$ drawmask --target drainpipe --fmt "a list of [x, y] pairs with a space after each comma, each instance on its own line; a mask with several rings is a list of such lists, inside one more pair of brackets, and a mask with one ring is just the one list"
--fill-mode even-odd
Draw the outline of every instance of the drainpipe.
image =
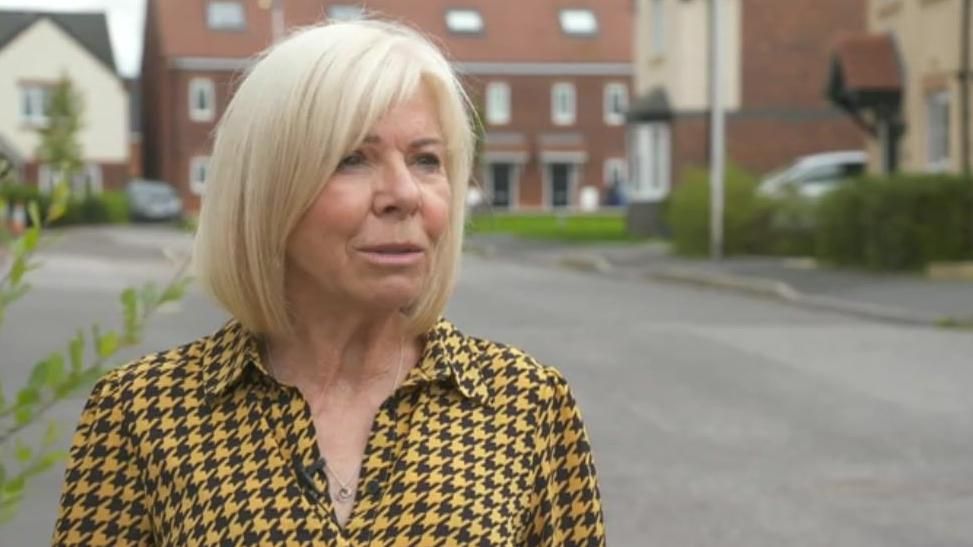
[[960, 92], [960, 120], [961, 128], [960, 133], [961, 145], [960, 152], [962, 173], [966, 176], [970, 176], [971, 168], [970, 147], [971, 143], [970, 94], [971, 56], [970, 52], [971, 44], [971, 8], [973, 8], [973, 0], [963, 0], [961, 22], [961, 45]]

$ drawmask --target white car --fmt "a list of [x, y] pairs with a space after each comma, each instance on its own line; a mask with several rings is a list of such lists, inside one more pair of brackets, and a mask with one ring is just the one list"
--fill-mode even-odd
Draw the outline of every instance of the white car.
[[867, 154], [862, 151], [836, 151], [800, 157], [789, 166], [770, 174], [762, 180], [758, 187], [758, 194], [770, 197], [780, 197], [791, 194], [811, 199], [816, 199], [833, 189], [845, 181], [863, 175], [867, 164]]

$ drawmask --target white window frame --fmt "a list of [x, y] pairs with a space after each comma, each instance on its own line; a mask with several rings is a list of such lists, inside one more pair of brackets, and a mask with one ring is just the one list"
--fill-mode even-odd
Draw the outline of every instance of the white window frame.
[[926, 95], [926, 126], [927, 138], [926, 147], [927, 169], [933, 172], [940, 172], [948, 170], [951, 164], [950, 137], [950, 94], [948, 90], [943, 89], [932, 92]]
[[[569, 82], [557, 82], [552, 85], [551, 92], [551, 117], [553, 125], [562, 126], [569, 126], [575, 124], [577, 111], [577, 101], [576, 90], [574, 84]], [[567, 108], [562, 110], [560, 107], [562, 102], [562, 95]]]
[[[483, 163], [483, 180], [487, 181], [487, 193], [483, 198], [490, 208], [496, 210], [514, 210], [519, 209], [520, 176], [523, 165], [519, 162], [511, 159], [505, 160], [488, 160]], [[502, 164], [506, 164], [510, 166], [510, 185], [508, 189], [509, 195], [509, 203], [505, 208], [493, 205], [493, 201], [495, 189], [492, 166], [497, 163]]]
[[[85, 164], [82, 171], [78, 173], [68, 182], [72, 196], [82, 197], [88, 194], [93, 195], [101, 194], [103, 190], [103, 175], [101, 165], [93, 163]], [[60, 182], [61, 176], [59, 171], [46, 164], [41, 164], [38, 169], [38, 187], [43, 194], [52, 192], [56, 184]]]
[[364, 10], [360, 4], [335, 4], [328, 7], [328, 18], [333, 21], [354, 21], [364, 19]]
[[485, 24], [481, 13], [478, 9], [464, 8], [462, 9], [448, 9], [444, 15], [447, 28], [451, 33], [460, 34], [479, 34], [484, 32]]
[[[237, 0], [212, 0], [207, 3], [206, 21], [208, 28], [212, 30], [225, 31], [240, 31], [245, 30], [247, 25], [246, 16], [246, 10], [243, 3]], [[232, 10], [233, 18], [228, 17], [231, 11], [227, 10]], [[240, 18], [235, 18], [238, 13]], [[221, 9], [224, 13], [219, 13]]]
[[630, 162], [627, 194], [631, 201], [661, 202], [669, 195], [671, 187], [671, 128], [667, 122], [653, 122], [634, 125], [629, 133], [629, 155]]
[[[189, 83], [189, 115], [191, 120], [197, 122], [212, 122], [215, 118], [215, 85], [212, 79], [201, 77], [193, 77]], [[203, 93], [208, 104], [203, 108], [197, 108], [196, 98], [199, 92]]]
[[659, 56], [664, 55], [666, 48], [665, 0], [649, 0], [651, 29], [650, 30], [650, 47], [653, 54]]
[[559, 13], [559, 20], [562, 32], [567, 35], [572, 36], [594, 36], [598, 34], [599, 25], [597, 15], [593, 10], [586, 8], [572, 8], [570, 9], [561, 9]]
[[19, 107], [20, 106], [20, 118], [24, 124], [35, 127], [45, 127], [49, 122], [48, 109], [49, 109], [52, 90], [51, 86], [40, 84], [23, 84], [21, 88]]
[[190, 159], [189, 176], [189, 187], [191, 192], [196, 195], [200, 196], [204, 195], [207, 178], [209, 177], [209, 170], [210, 156], [195, 156]]
[[511, 121], [511, 91], [510, 86], [507, 82], [497, 81], [487, 83], [485, 95], [486, 97], [486, 120], [489, 125], [508, 125]]
[[[625, 124], [625, 117], [628, 106], [629, 97], [627, 84], [619, 82], [610, 82], [605, 85], [604, 92], [604, 119], [606, 124], [612, 126], [618, 126]], [[621, 112], [615, 112], [614, 107], [616, 97], [620, 98]]]
[[[552, 211], [561, 211], [575, 209], [578, 205], [576, 201], [580, 176], [585, 164], [572, 161], [547, 161], [542, 163], [542, 209]], [[556, 206], [552, 203], [554, 195], [553, 188], [552, 168], [554, 164], [568, 165], [568, 203], [564, 206]]]

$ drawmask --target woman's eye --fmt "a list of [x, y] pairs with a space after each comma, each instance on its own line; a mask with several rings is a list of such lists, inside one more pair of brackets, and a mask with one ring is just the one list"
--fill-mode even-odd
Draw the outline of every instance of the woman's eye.
[[438, 170], [441, 166], [442, 162], [438, 156], [434, 154], [421, 154], [416, 157], [415, 162], [421, 167], [431, 170]]
[[353, 168], [363, 165], [365, 163], [365, 159], [364, 155], [360, 152], [356, 152], [344, 157], [340, 162], [337, 169], [341, 170]]

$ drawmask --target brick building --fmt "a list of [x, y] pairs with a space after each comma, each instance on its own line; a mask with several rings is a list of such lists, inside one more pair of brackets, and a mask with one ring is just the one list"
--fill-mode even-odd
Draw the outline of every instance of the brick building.
[[[832, 95], [836, 102], [849, 111], [869, 133], [868, 149], [872, 171], [903, 170], [917, 172], [962, 172], [969, 169], [973, 148], [970, 123], [964, 123], [963, 102], [969, 105], [973, 98], [968, 82], [964, 83], [964, 75], [970, 73], [970, 67], [964, 67], [963, 4], [962, 0], [934, 0], [919, 2], [900, 0], [869, 0], [867, 32], [846, 37], [834, 48]], [[972, 50], [965, 53], [967, 59], [973, 58]]]
[[107, 21], [104, 13], [57, 13], [5, 11], [0, 11], [0, 105], [0, 159], [6, 160], [23, 180], [34, 183], [47, 192], [61, 178], [56, 167], [44, 164], [37, 152], [41, 140], [39, 131], [49, 124], [49, 105], [53, 89], [63, 77], [69, 78], [83, 105], [82, 124], [77, 136], [82, 152], [83, 168], [69, 181], [76, 195], [122, 188], [129, 178], [131, 144], [128, 90], [124, 81], [118, 74], [109, 37]]
[[[444, 0], [373, 0], [362, 4], [313, 0], [288, 0], [281, 3], [285, 28], [326, 20], [362, 17], [363, 9], [415, 25], [442, 46], [464, 80], [483, 117], [485, 133], [477, 179], [495, 209], [546, 209], [578, 206], [583, 192], [608, 203], [626, 177], [624, 116], [631, 86], [632, 6], [630, 0], [535, 0], [527, 7], [511, 0], [472, 0], [458, 4]], [[179, 188], [190, 208], [195, 208], [203, 191], [213, 129], [234, 91], [234, 84], [255, 54], [273, 42], [273, 1], [241, 0], [187, 0], [176, 2], [149, 0], [142, 74], [144, 165], [147, 175], [169, 181]]]
[[[830, 65], [830, 48], [840, 36], [865, 29], [867, 0], [724, 0], [724, 76], [723, 101], [726, 112], [727, 160], [759, 175], [782, 166], [801, 155], [825, 151], [864, 148], [864, 135], [842, 111], [829, 103], [826, 94]], [[688, 165], [708, 165], [710, 99], [709, 0], [636, 0], [635, 88], [637, 95], [629, 116], [633, 178], [630, 193], [634, 201], [661, 202]]]

